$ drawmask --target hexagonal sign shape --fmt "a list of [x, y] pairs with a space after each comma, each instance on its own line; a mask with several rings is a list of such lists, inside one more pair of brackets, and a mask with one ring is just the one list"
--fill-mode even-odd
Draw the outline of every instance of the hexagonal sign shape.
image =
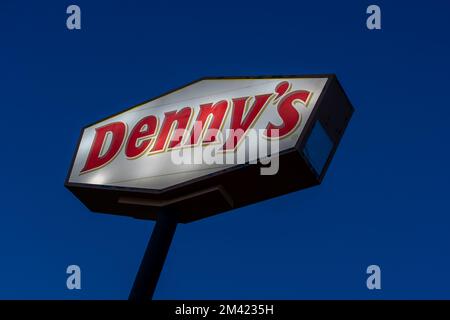
[[158, 211], [167, 209], [177, 216], [178, 222], [188, 222], [315, 185], [321, 182], [354, 110], [335, 75], [301, 76], [204, 78], [150, 100], [83, 128], [77, 148], [65, 183], [66, 187], [90, 209], [95, 212], [124, 215], [145, 219], [156, 219]]

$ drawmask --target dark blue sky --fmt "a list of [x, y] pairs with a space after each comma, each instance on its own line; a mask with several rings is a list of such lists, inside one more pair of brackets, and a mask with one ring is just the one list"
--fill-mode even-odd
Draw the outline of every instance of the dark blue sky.
[[[0, 298], [120, 299], [127, 298], [154, 222], [90, 213], [63, 185], [81, 127], [203, 76], [336, 73], [356, 109], [355, 113], [322, 185], [190, 224], [179, 226], [155, 295], [158, 299], [199, 298], [305, 299], [311, 298], [450, 298], [450, 240], [448, 120], [450, 115], [448, 96], [450, 53], [448, 17], [449, 2], [375, 1], [382, 8], [382, 31], [370, 31], [365, 28], [366, 8], [372, 2], [306, 1], [209, 1], [205, 3], [186, 1], [75, 1], [82, 9], [82, 31], [68, 31], [65, 26], [67, 1], [20, 1], [4, 0], [0, 2], [1, 146]], [[366, 287], [366, 267], [377, 263], [382, 269], [382, 291], [369, 291]], [[78, 264], [82, 271], [82, 291], [66, 290], [66, 266]]]

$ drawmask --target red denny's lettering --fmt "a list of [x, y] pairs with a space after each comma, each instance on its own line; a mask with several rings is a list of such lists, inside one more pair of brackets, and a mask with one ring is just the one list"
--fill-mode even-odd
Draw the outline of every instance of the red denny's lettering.
[[277, 109], [278, 119], [272, 119], [276, 122], [283, 121], [278, 125], [270, 121], [260, 127], [265, 130], [265, 137], [283, 139], [289, 135], [298, 127], [302, 120], [301, 113], [294, 107], [297, 102], [306, 106], [313, 92], [305, 90], [290, 91], [291, 87], [289, 81], [283, 81], [276, 86], [274, 92], [252, 96], [235, 97], [229, 100], [223, 100], [202, 104], [195, 109], [190, 106], [183, 106], [176, 110], [165, 112], [161, 120], [155, 115], [149, 115], [142, 118], [130, 129], [125, 122], [117, 121], [95, 128], [95, 134], [84, 166], [80, 174], [95, 170], [107, 165], [122, 151], [128, 160], [135, 159], [145, 154], [150, 155], [169, 151], [174, 148], [187, 147], [200, 144], [205, 145], [218, 142], [217, 135], [225, 123], [226, 119], [230, 114], [229, 128], [234, 134], [228, 137], [221, 148], [225, 152], [234, 150], [244, 138], [246, 133], [251, 129], [269, 104]]

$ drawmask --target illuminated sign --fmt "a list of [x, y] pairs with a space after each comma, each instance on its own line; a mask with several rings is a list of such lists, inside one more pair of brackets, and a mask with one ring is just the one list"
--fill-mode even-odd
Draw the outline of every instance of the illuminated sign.
[[243, 78], [205, 78], [146, 102], [84, 128], [65, 185], [93, 211], [126, 215], [153, 220], [159, 207], [180, 208], [180, 222], [187, 222], [320, 183], [333, 154], [353, 111], [352, 107], [334, 75], [317, 75], [313, 76]]

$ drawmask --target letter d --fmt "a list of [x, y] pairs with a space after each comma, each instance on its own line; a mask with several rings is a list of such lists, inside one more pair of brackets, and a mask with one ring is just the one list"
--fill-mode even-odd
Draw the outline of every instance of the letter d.
[[[97, 169], [113, 160], [119, 151], [123, 143], [125, 137], [126, 131], [126, 124], [122, 122], [115, 122], [95, 129], [96, 133], [84, 167], [80, 173], [83, 173]], [[105, 145], [107, 140], [108, 134], [112, 134], [111, 141], [108, 146]]]

